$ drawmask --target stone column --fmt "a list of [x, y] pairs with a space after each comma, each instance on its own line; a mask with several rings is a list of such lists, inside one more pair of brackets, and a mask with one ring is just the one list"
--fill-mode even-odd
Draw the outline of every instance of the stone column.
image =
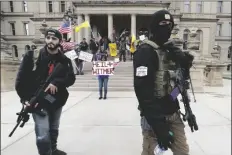
[[111, 41], [113, 38], [112, 39], [113, 30], [113, 15], [112, 14], [108, 14], [108, 37]]
[[190, 54], [194, 55], [194, 60], [193, 65], [195, 66], [191, 68], [190, 73], [192, 79], [193, 87], [195, 92], [204, 92], [204, 69], [206, 66], [204, 61], [200, 59], [199, 54], [199, 47], [200, 43], [201, 42], [197, 41], [196, 35], [197, 37], [197, 32], [198, 28], [191, 28], [190, 30], [189, 39], [187, 45], [188, 43], [188, 50]]
[[[91, 28], [84, 28], [85, 32], [85, 37], [87, 42], [89, 43], [91, 36]], [[85, 21], [89, 21], [90, 24], [90, 19], [89, 15], [86, 14], [85, 17]]]
[[[76, 38], [77, 39], [76, 42], [79, 43], [82, 41], [82, 31], [80, 30], [79, 32], [75, 32]], [[78, 25], [82, 23], [83, 21], [82, 16], [80, 15], [78, 15], [77, 23]]]
[[133, 14], [131, 16], [131, 35], [135, 35], [136, 37], [136, 16], [137, 15]]
[[73, 30], [74, 28], [72, 24], [71, 19], [69, 19], [69, 21], [71, 25], [71, 29], [72, 29], [70, 33], [67, 34], [67, 39], [71, 38], [71, 41], [74, 41], [74, 31]]

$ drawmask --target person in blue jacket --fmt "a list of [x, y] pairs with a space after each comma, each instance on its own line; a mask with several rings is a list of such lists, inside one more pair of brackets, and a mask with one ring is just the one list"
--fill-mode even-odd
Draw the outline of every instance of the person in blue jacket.
[[[107, 99], [108, 84], [109, 76], [110, 75], [98, 75], [97, 78], [98, 78], [99, 86], [99, 100], [103, 99]], [[101, 61], [101, 55], [99, 54], [97, 54], [97, 60], [100, 61]], [[103, 87], [104, 89], [104, 95], [103, 92]]]

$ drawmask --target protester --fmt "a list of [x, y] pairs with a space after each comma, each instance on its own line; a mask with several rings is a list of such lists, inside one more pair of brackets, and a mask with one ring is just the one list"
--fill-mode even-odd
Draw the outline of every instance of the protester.
[[[86, 43], [86, 38], [83, 38], [83, 41], [79, 44], [79, 48], [77, 49], [76, 50], [78, 57], [80, 53], [80, 51], [87, 52], [88, 50], [88, 46], [89, 48], [87, 41]], [[79, 59], [75, 59], [75, 61], [77, 65], [78, 69], [78, 73], [76, 74], [80, 75], [84, 75], [83, 69], [84, 65], [84, 61]]]
[[89, 47], [87, 41], [86, 43], [86, 38], [83, 38], [82, 42], [80, 42], [80, 50], [83, 51], [87, 52], [87, 51]]
[[177, 99], [173, 99], [171, 95], [170, 95], [173, 89], [173, 85], [170, 84], [175, 82], [171, 79], [169, 71], [172, 65], [170, 61], [180, 64], [181, 68], [186, 68], [193, 61], [192, 56], [188, 56], [173, 44], [167, 43], [170, 38], [174, 25], [174, 20], [172, 15], [166, 10], [160, 10], [153, 14], [151, 18], [151, 26], [150, 26], [152, 37], [149, 41], [144, 35], [141, 35], [140, 39], [142, 43], [134, 54], [133, 66], [134, 70], [134, 89], [139, 103], [139, 107], [141, 114], [141, 120], [143, 139], [143, 148], [142, 155], [154, 155], [154, 151], [157, 146], [162, 149], [165, 150], [171, 149], [174, 155], [189, 155], [189, 147], [184, 129], [185, 127], [181, 118], [179, 102]]
[[92, 38], [90, 41], [90, 49], [93, 55], [93, 61], [96, 61], [97, 59], [96, 55], [99, 48], [99, 46], [98, 42], [96, 42], [95, 38]]
[[22, 63], [19, 70], [16, 80], [16, 90], [20, 98], [22, 103], [26, 106], [30, 106], [28, 103], [34, 95], [36, 90], [40, 88], [45, 82], [49, 75], [51, 75], [58, 62], [64, 66], [64, 69], [54, 76], [49, 84], [45, 90], [43, 90], [45, 94], [49, 94], [51, 96], [55, 99], [52, 104], [47, 101], [45, 96], [41, 95], [38, 104], [35, 105], [34, 109], [43, 109], [43, 112], [47, 114], [43, 117], [38, 114], [34, 111], [32, 114], [35, 124], [36, 143], [39, 155], [66, 155], [65, 152], [57, 149], [57, 141], [59, 133], [60, 118], [62, 111], [62, 107], [65, 105], [69, 95], [67, 88], [75, 83], [75, 76], [73, 70], [71, 66], [71, 61], [63, 53], [63, 51], [60, 51], [62, 37], [61, 33], [57, 30], [51, 28], [46, 31], [45, 36], [45, 41], [46, 45], [40, 50], [38, 58], [36, 62], [36, 67], [34, 71], [32, 71], [33, 65], [29, 66], [27, 62], [32, 62], [30, 55], [33, 51], [28, 51], [25, 55]]
[[[100, 101], [103, 97], [103, 99], [107, 99], [108, 84], [109, 76], [110, 75], [98, 75], [97, 78], [98, 76], [99, 88], [99, 99]], [[97, 56], [98, 61], [103, 61], [101, 60], [101, 56], [99, 53]], [[103, 92], [103, 87], [104, 89], [104, 95]]]

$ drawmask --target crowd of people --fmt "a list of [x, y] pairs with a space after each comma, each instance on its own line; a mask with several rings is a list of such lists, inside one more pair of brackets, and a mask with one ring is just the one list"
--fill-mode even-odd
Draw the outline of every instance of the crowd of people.
[[[136, 43], [132, 42], [128, 34], [125, 30], [120, 37], [114, 41], [110, 41], [106, 36], [97, 42], [93, 37], [88, 45], [85, 38], [83, 40], [76, 49], [77, 53], [80, 51], [91, 51], [93, 55], [93, 60], [98, 60], [107, 61], [109, 54], [109, 42], [117, 43], [118, 53], [120, 61], [126, 61], [126, 52], [136, 48], [136, 52], [132, 53], [134, 76], [133, 76], [134, 90], [139, 104], [138, 109], [140, 110], [143, 141], [142, 147], [143, 149], [141, 155], [154, 155], [154, 151], [157, 147], [163, 151], [170, 149], [174, 155], [189, 155], [189, 147], [186, 135], [184, 130], [185, 126], [181, 117], [179, 101], [178, 101], [175, 90], [177, 84], [175, 79], [170, 78], [170, 74], [169, 69], [172, 67], [170, 61], [172, 61], [182, 70], [189, 74], [189, 70], [192, 66], [193, 56], [184, 52], [169, 41], [174, 25], [174, 20], [172, 15], [166, 10], [161, 10], [154, 13], [151, 18], [150, 32], [152, 37], [150, 39], [148, 34], [145, 30], [140, 32], [140, 40]], [[15, 87], [23, 105], [30, 108], [35, 124], [36, 145], [40, 155], [66, 155], [67, 153], [57, 148], [57, 143], [59, 131], [60, 118], [62, 114], [62, 108], [66, 103], [69, 96], [67, 88], [71, 86], [75, 83], [76, 77], [74, 74], [71, 60], [66, 57], [62, 45], [62, 35], [58, 30], [50, 28], [45, 32], [45, 46], [39, 50], [39, 54], [34, 64], [34, 51], [30, 51], [26, 52], [21, 64], [17, 75]], [[99, 87], [99, 99], [107, 99], [107, 90], [109, 75], [98, 75]], [[191, 113], [187, 113], [185, 118], [193, 132], [192, 125], [196, 117]], [[75, 61], [79, 69], [79, 73], [83, 75], [83, 60], [77, 59]], [[44, 112], [46, 116], [41, 116], [38, 112]], [[186, 102], [189, 100], [182, 97]], [[104, 86], [104, 95], [102, 91]]]

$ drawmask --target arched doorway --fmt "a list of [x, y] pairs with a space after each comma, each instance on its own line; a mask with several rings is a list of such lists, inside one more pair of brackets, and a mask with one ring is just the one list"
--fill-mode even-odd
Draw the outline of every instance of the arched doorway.
[[12, 48], [12, 53], [14, 58], [18, 58], [18, 50], [16, 45], [13, 45]]

